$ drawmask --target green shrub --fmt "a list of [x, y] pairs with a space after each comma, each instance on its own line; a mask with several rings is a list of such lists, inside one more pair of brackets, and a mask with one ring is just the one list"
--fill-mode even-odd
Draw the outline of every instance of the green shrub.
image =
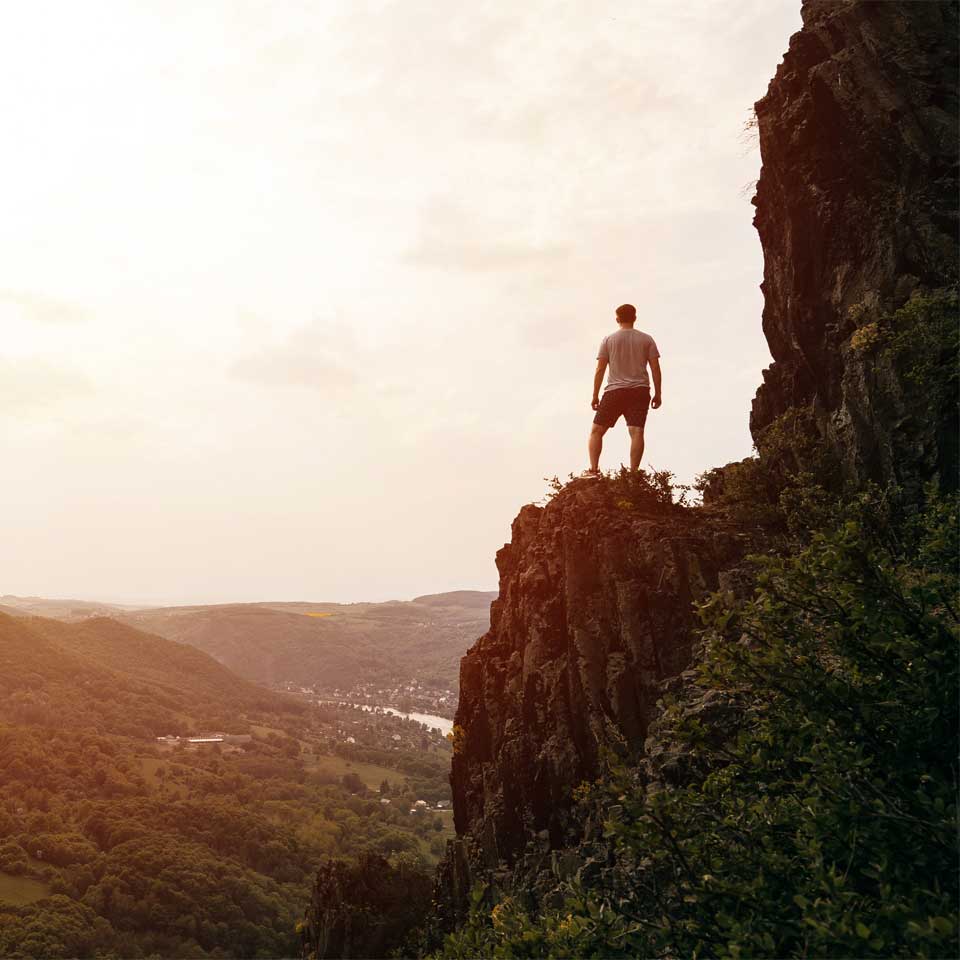
[[862, 326], [855, 330], [850, 339], [850, 346], [856, 353], [865, 353], [884, 342], [884, 337], [883, 332], [880, 328], [878, 322], [874, 321]]
[[761, 527], [774, 532], [783, 530], [788, 522], [783, 497], [797, 490], [810, 488], [814, 478], [821, 489], [837, 488], [839, 475], [838, 466], [819, 437], [813, 411], [810, 407], [794, 407], [786, 411], [758, 434], [755, 442], [756, 456], [707, 471], [696, 478], [693, 488], [701, 493], [705, 504], [722, 510], [742, 524]]
[[958, 293], [955, 287], [921, 294], [917, 293], [902, 307], [883, 321], [890, 339], [889, 348], [906, 385], [919, 397], [926, 401], [932, 393], [935, 400], [956, 402], [958, 391], [958, 373], [957, 356], [960, 349], [960, 319], [958, 315]]
[[[674, 482], [674, 474], [669, 471], [632, 471], [621, 466], [621, 469], [601, 473], [599, 480], [601, 490], [623, 509], [642, 508], [659, 508], [681, 507], [685, 505], [686, 495], [691, 488]], [[566, 483], [557, 477], [544, 478], [550, 488], [545, 500], [551, 500], [572, 483], [581, 479], [571, 473]], [[591, 484], [596, 484], [598, 480], [590, 480]]]

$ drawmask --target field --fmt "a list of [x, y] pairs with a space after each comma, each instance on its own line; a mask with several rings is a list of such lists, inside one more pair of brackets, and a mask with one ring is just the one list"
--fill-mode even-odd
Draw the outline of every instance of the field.
[[281, 728], [250, 723], [249, 726], [251, 733], [260, 738], [266, 738], [272, 733], [278, 736], [284, 736], [285, 732]]
[[383, 780], [387, 780], [391, 786], [399, 786], [403, 784], [405, 777], [401, 772], [378, 765], [361, 762], [349, 761], [333, 755], [322, 755], [317, 757], [314, 763], [307, 765], [310, 772], [324, 772], [340, 777], [349, 772], [356, 773], [369, 789], [378, 790]]
[[0, 902], [16, 905], [28, 904], [51, 895], [51, 886], [31, 878], [15, 876], [6, 873], [0, 872]]
[[[159, 792], [161, 788], [161, 779], [156, 777], [157, 768], [163, 768], [169, 773], [175, 768], [167, 759], [159, 758], [140, 757], [139, 761], [142, 775], [148, 787], [154, 792]], [[168, 795], [184, 798], [187, 792], [184, 786], [169, 778], [162, 780], [163, 791]]]

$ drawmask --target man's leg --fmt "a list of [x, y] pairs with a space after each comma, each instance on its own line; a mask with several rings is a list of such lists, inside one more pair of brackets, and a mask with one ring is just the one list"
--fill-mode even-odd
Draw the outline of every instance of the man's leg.
[[644, 427], [640, 426], [628, 426], [631, 442], [630, 450], [631, 470], [635, 472], [639, 469], [640, 463], [644, 450]]
[[603, 437], [608, 427], [594, 423], [591, 428], [588, 444], [588, 450], [590, 462], [590, 469], [596, 473], [599, 469], [599, 460], [602, 449]]

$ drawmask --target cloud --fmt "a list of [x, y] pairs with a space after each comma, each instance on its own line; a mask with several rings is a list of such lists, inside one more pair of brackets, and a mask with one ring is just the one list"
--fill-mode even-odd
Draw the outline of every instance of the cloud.
[[347, 359], [352, 339], [349, 332], [333, 328], [328, 324], [317, 321], [295, 331], [283, 342], [237, 358], [229, 368], [230, 375], [237, 379], [268, 386], [297, 387], [312, 389], [333, 396], [341, 396], [351, 391], [358, 383], [358, 376]]
[[340, 393], [353, 387], [356, 382], [356, 374], [329, 358], [297, 354], [293, 351], [281, 348], [258, 355], [252, 355], [238, 359], [231, 367], [231, 373], [239, 379], [271, 386], [293, 386], [306, 387], [324, 392]]
[[421, 266], [479, 272], [527, 269], [554, 265], [567, 259], [568, 251], [565, 246], [553, 243], [541, 244], [523, 238], [523, 224], [505, 220], [498, 222], [470, 212], [467, 208], [449, 199], [435, 198], [424, 207], [419, 226], [419, 237], [403, 256], [404, 262]]
[[[748, 406], [767, 355], [760, 324], [762, 256], [740, 186], [755, 175], [760, 157], [743, 158], [737, 135], [750, 104], [762, 93], [800, 15], [797, 0], [747, 0], [735, 13], [715, 0], [676, 0], [439, 4], [434, 0], [350, 0], [272, 5], [256, 0], [215, 0], [171, 14], [164, 3], [114, 5], [106, 45], [96, 16], [75, 16], [41, 76], [25, 37], [50, 35], [30, 3], [1, 41], [17, 82], [6, 86], [21, 142], [11, 174], [21, 187], [0, 224], [7, 292], [0, 290], [2, 431], [8, 460], [30, 466], [7, 477], [9, 568], [29, 592], [143, 595], [148, 581], [161, 593], [255, 600], [269, 590], [353, 599], [431, 590], [430, 582], [486, 583], [517, 506], [544, 493], [542, 477], [582, 469], [596, 347], [618, 303], [634, 302], [665, 356], [666, 406], [649, 424], [649, 455], [684, 476], [749, 453]], [[363, 526], [380, 528], [397, 550], [364, 551]], [[623, 429], [610, 436], [605, 464], [629, 455]], [[88, 319], [57, 296], [87, 303], [85, 291], [98, 291]], [[38, 538], [38, 509], [55, 535]], [[128, 106], [132, 125], [115, 122]]]
[[[636, 125], [636, 110], [648, 115], [675, 107], [676, 99], [650, 59], [649, 47], [635, 41], [653, 26], [661, 37], [670, 35], [671, 10], [668, 4], [652, 18], [647, 9], [623, 10], [619, 17], [604, 16], [601, 8], [586, 20], [580, 10], [543, 0], [510, 6], [490, 2], [445, 10], [439, 17], [433, 0], [407, 0], [402, 4], [351, 4], [350, 13], [336, 27], [351, 58], [368, 65], [365, 82], [346, 92], [351, 111], [360, 108], [374, 123], [402, 118], [405, 124], [426, 138], [466, 135], [474, 145], [481, 139], [543, 145], [575, 131], [600, 128], [611, 134]], [[606, 12], [614, 12], [618, 5], [608, 3]]]
[[58, 407], [93, 393], [93, 386], [87, 378], [78, 372], [36, 358], [14, 359], [0, 357], [0, 407], [8, 414]]
[[87, 317], [86, 311], [77, 305], [32, 292], [9, 290], [1, 290], [0, 295], [0, 306], [7, 305], [17, 308], [27, 320], [45, 324], [71, 324], [85, 321]]

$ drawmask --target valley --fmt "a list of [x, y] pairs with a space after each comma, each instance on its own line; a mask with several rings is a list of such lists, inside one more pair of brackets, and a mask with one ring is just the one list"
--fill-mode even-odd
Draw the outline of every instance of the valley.
[[0, 917], [0, 955], [57, 956], [106, 952], [121, 956], [290, 955], [298, 951], [297, 923], [307, 905], [312, 877], [328, 856], [398, 856], [425, 873], [437, 862], [453, 829], [448, 773], [452, 746], [439, 731], [391, 714], [263, 688], [241, 678], [200, 650], [101, 616], [67, 620], [0, 614]]
[[197, 648], [244, 679], [277, 689], [308, 687], [324, 698], [363, 702], [376, 698], [376, 702], [405, 712], [416, 711], [452, 718], [455, 709], [460, 656], [489, 626], [489, 609], [496, 592], [457, 591], [383, 603], [276, 602], [145, 608], [140, 609], [83, 601], [10, 596], [0, 597], [0, 608], [17, 615], [29, 614], [72, 623], [105, 617], [145, 632]]

